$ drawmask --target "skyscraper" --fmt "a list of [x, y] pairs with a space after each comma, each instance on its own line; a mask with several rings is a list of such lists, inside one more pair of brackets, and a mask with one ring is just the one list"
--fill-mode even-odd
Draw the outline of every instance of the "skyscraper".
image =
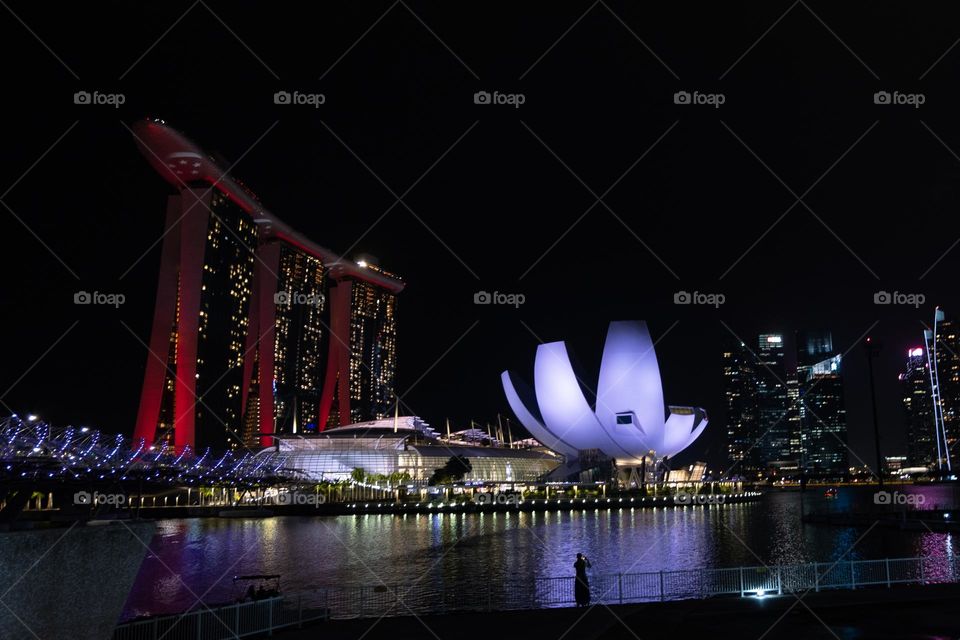
[[[332, 376], [332, 381], [321, 399], [321, 421], [326, 417], [326, 426], [333, 426], [383, 418], [392, 412], [396, 399], [393, 388], [396, 371], [396, 292], [356, 278], [341, 278], [330, 290], [334, 300], [343, 300], [350, 310], [349, 316], [334, 319], [334, 327], [341, 338], [332, 344], [327, 376]], [[392, 278], [397, 277], [381, 269], [368, 257], [358, 261], [364, 270]]]
[[329, 307], [327, 303], [327, 280], [324, 265], [320, 259], [285, 244], [280, 251], [279, 293], [274, 295], [277, 301], [274, 379], [276, 433], [306, 433], [319, 431], [319, 405], [328, 345]]
[[924, 331], [924, 336], [927, 353], [928, 370], [931, 378], [931, 394], [935, 424], [934, 438], [937, 468], [942, 471], [951, 471], [955, 445], [960, 433], [960, 329], [955, 321], [946, 319], [944, 312], [938, 307], [935, 311], [933, 327]]
[[730, 340], [722, 355], [726, 405], [728, 463], [729, 474], [753, 478], [761, 470], [759, 443], [760, 434], [758, 424], [757, 399], [757, 375], [755, 358], [745, 344], [738, 340]]
[[910, 467], [935, 466], [937, 457], [935, 438], [935, 427], [929, 366], [923, 347], [915, 347], [908, 350], [905, 371], [899, 375], [906, 422], [907, 450], [907, 462]]
[[153, 167], [178, 190], [169, 197], [150, 347], [134, 438], [150, 442], [169, 439], [178, 450], [270, 445], [274, 433], [312, 432], [387, 415], [392, 400], [396, 365], [396, 296], [405, 286], [399, 278], [365, 262], [345, 260], [299, 234], [269, 212], [248, 189], [223, 172], [216, 163], [182, 135], [158, 121], [144, 121], [132, 127], [139, 146]]
[[848, 458], [846, 416], [841, 370], [842, 356], [833, 351], [832, 337], [829, 331], [818, 330], [797, 332], [797, 376], [799, 388], [800, 455], [804, 472], [813, 475], [840, 475], [848, 472]]
[[802, 450], [801, 435], [801, 421], [800, 386], [796, 369], [791, 367], [786, 380], [787, 384], [787, 431], [790, 441], [790, 459], [793, 464], [789, 466], [793, 473], [798, 473]]
[[785, 347], [783, 334], [760, 334], [758, 341], [756, 373], [757, 380], [758, 425], [761, 439], [760, 446], [762, 463], [767, 467], [791, 466], [796, 459], [795, 452], [791, 447], [792, 436], [790, 432], [791, 424], [787, 382], [788, 372], [785, 356]]
[[[354, 281], [352, 294], [350, 340], [351, 344], [351, 382], [350, 389], [352, 422], [356, 422], [386, 417], [392, 410], [395, 400], [393, 385], [395, 377], [397, 356], [396, 349], [397, 336], [396, 315], [397, 296], [391, 292], [364, 281]], [[372, 263], [368, 263], [366, 268], [394, 277]]]
[[833, 351], [831, 334], [826, 331], [808, 331], [796, 333], [796, 369], [786, 357], [787, 351], [784, 334], [766, 333], [758, 335], [755, 353], [739, 341], [727, 347], [723, 354], [725, 390], [727, 403], [728, 456], [731, 467], [743, 468], [746, 476], [766, 471], [789, 477], [797, 475], [802, 464], [805, 473], [837, 475], [847, 472], [846, 417], [841, 374], [841, 356]]
[[[240, 444], [241, 399], [243, 383], [241, 371], [253, 274], [253, 255], [248, 247], [256, 245], [256, 227], [247, 215], [221, 193], [202, 189], [185, 189], [168, 198], [167, 220], [154, 322], [138, 422], [149, 421], [155, 426], [150, 441], [165, 441], [179, 449], [187, 445], [222, 449]], [[184, 275], [186, 269], [193, 274], [188, 283]]]

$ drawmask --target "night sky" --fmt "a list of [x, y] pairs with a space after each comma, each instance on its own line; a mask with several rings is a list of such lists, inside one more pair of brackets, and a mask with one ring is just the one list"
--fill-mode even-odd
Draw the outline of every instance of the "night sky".
[[[682, 459], [726, 460], [721, 345], [725, 337], [808, 328], [829, 328], [845, 358], [851, 462], [873, 462], [864, 334], [884, 343], [876, 365], [885, 455], [906, 452], [897, 374], [939, 303], [950, 316], [960, 314], [955, 275], [960, 261], [960, 128], [957, 123], [960, 22], [955, 7], [881, 3], [676, 4], [668, 8], [612, 3], [336, 3], [308, 12], [300, 4], [204, 3], [12, 3], [0, 25], [5, 72], [2, 172], [4, 258], [1, 399], [9, 410], [131, 434], [137, 407], [156, 284], [167, 184], [146, 164], [125, 126], [147, 116], [161, 117], [206, 149], [223, 157], [276, 215], [321, 244], [339, 252], [370, 253], [409, 283], [400, 299], [399, 390], [407, 407], [437, 426], [509, 415], [498, 373], [510, 367], [530, 380], [537, 342], [568, 339], [590, 384], [596, 379], [606, 324], [614, 319], [645, 319], [655, 337], [668, 403], [703, 406], [712, 423]], [[124, 293], [127, 302], [119, 309], [73, 305], [76, 290]], [[478, 290], [524, 294], [523, 307], [477, 306], [472, 301]], [[679, 290], [724, 294], [722, 307], [674, 305]], [[875, 291], [924, 294], [922, 306], [874, 305]], [[73, 104], [76, 91], [124, 94], [123, 106]], [[273, 104], [276, 91], [324, 94], [323, 106]], [[473, 104], [477, 91], [524, 95], [522, 106]], [[722, 106], [674, 104], [677, 91], [724, 95]], [[877, 91], [924, 96], [920, 107], [873, 103]]]

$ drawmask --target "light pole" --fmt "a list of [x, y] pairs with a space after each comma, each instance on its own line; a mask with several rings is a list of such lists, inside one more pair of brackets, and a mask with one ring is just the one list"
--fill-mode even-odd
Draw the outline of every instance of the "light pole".
[[871, 403], [873, 422], [876, 463], [878, 481], [880, 490], [883, 490], [883, 473], [877, 411], [876, 400], [875, 385], [873, 371], [873, 360], [880, 350], [880, 344], [872, 341], [871, 337], [867, 337], [865, 343], [868, 361], [868, 366], [871, 397]]

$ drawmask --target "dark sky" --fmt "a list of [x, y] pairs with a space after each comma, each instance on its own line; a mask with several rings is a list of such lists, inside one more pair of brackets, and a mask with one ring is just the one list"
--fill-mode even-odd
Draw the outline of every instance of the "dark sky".
[[[273, 212], [326, 247], [371, 253], [410, 283], [401, 298], [399, 388], [408, 407], [432, 422], [486, 420], [509, 411], [499, 386], [499, 371], [511, 367], [530, 378], [537, 340], [569, 340], [589, 381], [595, 380], [606, 324], [613, 319], [646, 319], [656, 337], [668, 403], [703, 405], [713, 422], [685, 457], [723, 463], [725, 435], [720, 347], [725, 335], [824, 327], [833, 330], [837, 348], [846, 352], [851, 455], [872, 462], [866, 357], [856, 342], [868, 331], [885, 345], [877, 365], [885, 453], [904, 451], [897, 372], [939, 303], [950, 314], [960, 313], [956, 287], [960, 231], [960, 128], [957, 123], [960, 22], [955, 8], [897, 3], [687, 3], [658, 7], [611, 3], [335, 3], [307, 10], [307, 4], [199, 3], [14, 3], [0, 27], [4, 64], [3, 233], [4, 240], [2, 402], [14, 410], [130, 434], [136, 410], [152, 308], [167, 186], [143, 160], [123, 124], [154, 115], [236, 164], [234, 171]], [[118, 310], [72, 305], [75, 290], [124, 293], [128, 302]], [[524, 294], [522, 308], [473, 305], [478, 290]], [[723, 307], [673, 305], [677, 290], [723, 293]], [[322, 107], [274, 105], [274, 92], [324, 93]], [[924, 294], [921, 307], [874, 305], [878, 290]], [[474, 105], [473, 93], [481, 91], [524, 94], [523, 106]], [[122, 107], [73, 104], [80, 90], [124, 94]], [[723, 94], [723, 106], [674, 104], [676, 91]], [[873, 104], [876, 91], [924, 95], [923, 106]]]

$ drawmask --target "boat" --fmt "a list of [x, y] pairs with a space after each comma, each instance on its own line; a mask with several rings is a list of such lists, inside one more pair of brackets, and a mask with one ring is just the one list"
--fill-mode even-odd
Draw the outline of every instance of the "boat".
[[253, 574], [251, 575], [241, 575], [233, 577], [234, 590], [237, 594], [237, 603], [248, 601], [256, 601], [271, 598], [279, 597], [281, 594], [280, 579], [282, 574]]

